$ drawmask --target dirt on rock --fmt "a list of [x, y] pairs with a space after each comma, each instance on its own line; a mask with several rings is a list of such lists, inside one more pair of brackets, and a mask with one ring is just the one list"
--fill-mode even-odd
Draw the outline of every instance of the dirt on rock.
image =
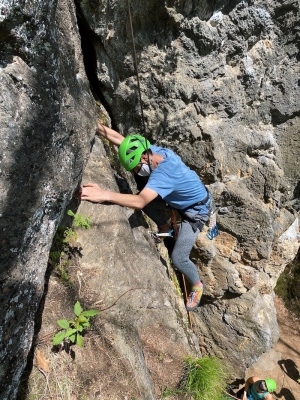
[[[35, 338], [31, 360], [29, 356], [28, 364], [19, 387], [18, 400], [60, 399], [65, 400], [85, 400], [108, 399], [114, 400], [135, 398], [138, 394], [135, 385], [135, 381], [129, 361], [121, 357], [114, 347], [114, 334], [105, 323], [101, 322], [101, 315], [93, 318], [92, 325], [87, 334], [83, 336], [83, 347], [66, 343], [56, 346], [52, 344], [53, 335], [60, 329], [56, 323], [57, 319], [67, 319], [74, 318], [73, 307], [77, 297], [73, 288], [65, 285], [52, 276], [47, 283], [47, 292], [41, 318], [41, 327]], [[110, 397], [113, 391], [115, 397]]]
[[[37, 334], [32, 352], [32, 358], [29, 362], [20, 387], [18, 400], [38, 399], [89, 400], [102, 399], [106, 400], [137, 399], [141, 398], [129, 360], [119, 355], [114, 346], [114, 334], [104, 320], [101, 315], [94, 318], [92, 327], [84, 338], [84, 345], [82, 349], [77, 346], [52, 346], [53, 335], [59, 329], [55, 321], [59, 318], [72, 318], [74, 304], [81, 287], [74, 289], [76, 277], [76, 265], [72, 274], [73, 282], [73, 287], [64, 286], [56, 277], [50, 277], [47, 288], [47, 294], [41, 316], [41, 325]], [[277, 381], [277, 390], [273, 395], [273, 399], [290, 400], [300, 400], [300, 385], [297, 381], [300, 377], [300, 319], [287, 310], [281, 298], [276, 297], [275, 302], [277, 312], [280, 335], [279, 341], [271, 351], [262, 355], [259, 360], [246, 371], [246, 378], [253, 375], [263, 378], [271, 377]], [[183, 349], [178, 349], [178, 355], [176, 359], [172, 356], [173, 352], [164, 341], [164, 333], [158, 325], [149, 332], [140, 332], [145, 349], [145, 356], [153, 381], [157, 398], [161, 398], [162, 388], [175, 388], [182, 374], [184, 353]]]

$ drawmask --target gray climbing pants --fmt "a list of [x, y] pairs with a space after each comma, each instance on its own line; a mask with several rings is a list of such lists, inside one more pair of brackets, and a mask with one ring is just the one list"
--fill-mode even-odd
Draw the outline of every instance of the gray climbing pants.
[[192, 285], [196, 284], [200, 278], [198, 271], [194, 263], [189, 259], [190, 253], [199, 233], [200, 233], [204, 225], [209, 218], [208, 214], [201, 215], [196, 213], [186, 212], [180, 212], [182, 219], [177, 240], [176, 241], [172, 254], [172, 259], [173, 263], [178, 270], [185, 275]]
[[[180, 213], [182, 220], [179, 230], [179, 234], [172, 253], [172, 259], [173, 263], [179, 272], [183, 273], [192, 285], [198, 282], [199, 278], [199, 274], [195, 265], [189, 258], [190, 253], [198, 235], [207, 221], [208, 221], [212, 198], [210, 194], [210, 197], [205, 205], [201, 206], [199, 210], [195, 209], [195, 212], [185, 212], [177, 210]], [[167, 220], [162, 209], [165, 209], [165, 202], [159, 197], [158, 197], [148, 204], [143, 210], [158, 226], [165, 224]]]

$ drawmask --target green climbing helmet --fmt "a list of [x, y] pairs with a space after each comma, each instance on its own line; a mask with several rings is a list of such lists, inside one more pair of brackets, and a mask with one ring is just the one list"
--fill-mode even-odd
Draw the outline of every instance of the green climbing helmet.
[[150, 148], [150, 142], [142, 136], [138, 135], [128, 135], [122, 142], [119, 148], [119, 158], [122, 165], [127, 171], [129, 171], [136, 167], [140, 161], [141, 156], [143, 152], [144, 152]]
[[266, 380], [265, 378], [265, 381], [268, 392], [270, 392], [270, 393], [276, 390], [276, 382], [272, 379], [267, 378]]

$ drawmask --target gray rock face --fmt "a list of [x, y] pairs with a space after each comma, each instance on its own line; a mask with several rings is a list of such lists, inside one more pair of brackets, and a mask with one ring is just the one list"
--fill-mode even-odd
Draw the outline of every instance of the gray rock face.
[[[278, 333], [273, 298], [273, 288], [285, 265], [294, 258], [298, 250], [299, 170], [300, 143], [299, 134], [299, 1], [265, 1], [205, 2], [163, 2], [153, 1], [130, 1], [141, 88], [142, 100], [147, 134], [155, 144], [172, 147], [199, 174], [213, 192], [217, 206], [226, 211], [219, 214], [218, 221], [221, 234], [213, 243], [206, 240], [205, 233], [200, 234], [194, 254], [207, 288], [203, 305], [196, 314], [198, 335], [201, 339], [202, 350], [225, 357], [239, 374], [277, 341]], [[99, 85], [114, 123], [122, 134], [143, 132], [132, 52], [127, 2], [107, 2], [96, 7], [82, 1], [80, 5], [82, 14], [94, 33], [93, 40], [96, 53]]]
[[0, 398], [5, 399], [14, 397], [32, 343], [34, 319], [37, 308], [44, 290], [44, 278], [51, 241], [66, 205], [78, 183], [88, 156], [95, 129], [95, 120], [90, 119], [95, 113], [94, 101], [91, 95], [83, 66], [74, 6], [71, 1], [62, 1], [56, 2], [43, 1], [21, 2], [2, 2], [0, 8], [1, 54], [0, 82], [1, 88], [0, 112], [1, 170], [0, 202], [1, 206], [1, 277], [0, 368]]
[[[80, 262], [80, 276], [84, 286], [80, 293], [88, 297], [90, 304], [99, 304], [99, 298], [104, 301], [106, 307], [114, 303], [117, 298], [129, 290], [112, 308], [100, 314], [100, 320], [107, 330], [113, 332], [113, 345], [122, 358], [128, 360], [135, 377], [135, 391], [141, 399], [155, 399], [160, 396], [162, 388], [157, 386], [158, 371], [153, 369], [153, 365], [157, 367], [159, 355], [165, 346], [169, 346], [168, 355], [173, 363], [182, 362], [184, 355], [200, 355], [198, 343], [189, 328], [185, 308], [181, 297], [177, 294], [157, 251], [154, 242], [139, 219], [139, 215], [131, 210], [116, 205], [83, 203], [78, 208], [79, 214], [92, 216], [92, 229], [78, 232], [78, 239], [83, 250]], [[85, 182], [95, 182], [105, 189], [117, 191], [118, 188], [101, 140], [97, 138], [83, 178]], [[114, 397], [115, 393], [111, 392], [110, 396]], [[165, 368], [169, 365], [164, 363]]]
[[[221, 209], [218, 220], [221, 235], [211, 243], [202, 232], [192, 253], [207, 287], [202, 306], [194, 315], [194, 326], [202, 351], [225, 357], [238, 375], [276, 342], [278, 334], [272, 291], [282, 270], [298, 251], [299, 171], [299, 2], [294, 0], [280, 1], [266, 0], [197, 2], [187, 1], [130, 0], [147, 134], [154, 143], [172, 148], [202, 177], [214, 195], [216, 203]], [[32, 341], [34, 318], [42, 294], [48, 255], [54, 233], [78, 183], [90, 152], [97, 116], [94, 102], [84, 70], [74, 3], [70, 0], [44, 1], [2, 2], [0, 8], [1, 58], [0, 62], [1, 108], [0, 118], [1, 136], [1, 260], [0, 387], [1, 399], [14, 398]], [[141, 132], [141, 117], [132, 53], [127, 1], [88, 2], [77, 0], [84, 43], [90, 47], [85, 56], [87, 70], [95, 92], [101, 92], [114, 126], [123, 134]], [[160, 295], [141, 301], [144, 321], [140, 321], [135, 309], [127, 301], [106, 320], [116, 331], [118, 352], [127, 355], [130, 362], [140, 373], [139, 388], [145, 398], [154, 398], [154, 389], [143, 358], [139, 330], [151, 331], [151, 315], [164, 326], [174, 343], [182, 343], [186, 353], [193, 348], [171, 309], [177, 303], [169, 286], [163, 293], [164, 271], [157, 258], [159, 279], [153, 279], [153, 285]], [[103, 206], [99, 215], [97, 236], [115, 251], [104, 253], [99, 266], [103, 279], [88, 282], [109, 296], [115, 280], [121, 272], [125, 287], [142, 282], [151, 283], [156, 261], [140, 231], [133, 230], [142, 251], [133, 240], [125, 212], [114, 206], [105, 214]], [[100, 261], [92, 258], [95, 250], [88, 238], [81, 238], [86, 247], [82, 268], [88, 270]], [[138, 264], [122, 264], [122, 251], [128, 254], [129, 246], [134, 247], [133, 257], [149, 266], [149, 272], [138, 268]], [[112, 176], [107, 177], [109, 168], [99, 163], [99, 182], [115, 190]], [[169, 314], [167, 322], [158, 310], [162, 301]], [[117, 245], [118, 231], [129, 238]], [[106, 229], [112, 230], [111, 242], [107, 243]], [[106, 217], [109, 227], [102, 223]]]

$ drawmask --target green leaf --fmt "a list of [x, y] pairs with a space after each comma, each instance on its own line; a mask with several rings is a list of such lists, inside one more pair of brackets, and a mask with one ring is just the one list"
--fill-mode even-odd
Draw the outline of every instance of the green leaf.
[[84, 327], [90, 327], [90, 323], [88, 322], [84, 322], [80, 324]]
[[75, 343], [76, 337], [76, 335], [74, 334], [69, 337], [71, 342], [74, 343]]
[[81, 315], [82, 315], [86, 317], [91, 317], [96, 315], [100, 313], [99, 312], [98, 310], [91, 309], [93, 310], [89, 310], [83, 311]]
[[90, 229], [90, 227], [91, 219], [88, 217], [84, 220], [86, 221], [83, 221], [82, 228], [88, 230], [86, 229]]
[[78, 318], [78, 320], [80, 324], [84, 322], [88, 322], [88, 319], [81, 314], [80, 315]]
[[68, 329], [65, 334], [65, 337], [69, 337], [76, 333], [78, 331], [75, 329]]
[[75, 217], [75, 215], [73, 211], [72, 210], [68, 210], [67, 213], [69, 216]]
[[82, 336], [78, 333], [77, 332], [77, 336], [76, 340], [77, 338], [76, 342], [79, 347], [82, 347], [83, 345], [83, 341]]
[[82, 308], [79, 302], [80, 301], [77, 301], [74, 306], [74, 312], [77, 317], [81, 314], [82, 310]]
[[62, 332], [58, 332], [53, 338], [52, 344], [57, 345], [61, 343], [65, 338], [65, 332], [61, 331]]
[[83, 326], [79, 324], [78, 327], [77, 331], [80, 332], [82, 332], [84, 328], [83, 327]]
[[65, 329], [69, 329], [69, 322], [67, 320], [63, 319], [61, 320], [57, 320], [57, 324], [62, 328]]

